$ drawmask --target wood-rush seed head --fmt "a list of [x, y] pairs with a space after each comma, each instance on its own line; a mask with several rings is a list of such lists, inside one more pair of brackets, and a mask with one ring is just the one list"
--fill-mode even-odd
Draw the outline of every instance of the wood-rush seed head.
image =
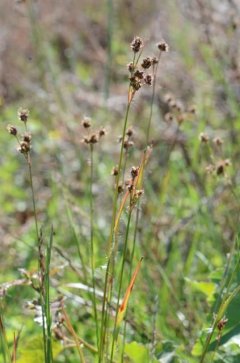
[[23, 154], [26, 154], [30, 151], [31, 147], [30, 143], [25, 141], [23, 141], [20, 143], [20, 147], [18, 149], [19, 152]]
[[128, 128], [126, 132], [126, 134], [128, 137], [132, 137], [134, 132], [133, 133], [133, 129], [132, 128]]
[[16, 136], [17, 134], [17, 128], [11, 125], [8, 125], [7, 128], [7, 132], [8, 130], [9, 134]]
[[155, 65], [158, 63], [158, 59], [155, 57], [154, 56], [151, 60], [152, 64]]
[[217, 163], [216, 168], [216, 174], [219, 175], [224, 175], [225, 171], [225, 168], [231, 165], [231, 161], [228, 159], [224, 159], [226, 160], [221, 160]]
[[102, 137], [106, 135], [106, 130], [107, 129], [103, 128], [99, 130], [99, 137]]
[[151, 67], [152, 63], [152, 61], [150, 57], [146, 57], [148, 58], [144, 58], [141, 65], [143, 69], [147, 69]]
[[118, 186], [118, 193], [121, 194], [122, 193], [124, 189], [122, 185], [120, 183]]
[[82, 141], [86, 144], [89, 144], [89, 138], [88, 137], [84, 137]]
[[167, 43], [163, 40], [161, 41], [157, 44], [158, 49], [162, 52], [167, 52], [169, 51], [169, 47]]
[[130, 62], [127, 66], [128, 69], [131, 74], [134, 70], [135, 68], [135, 67], [133, 63], [134, 62]]
[[144, 78], [145, 84], [151, 86], [152, 84], [152, 76], [149, 74], [147, 74]]
[[97, 134], [92, 134], [89, 139], [89, 143], [92, 144], [96, 144], [98, 142], [98, 138]]
[[143, 42], [141, 38], [139, 37], [135, 37], [132, 42], [131, 45], [131, 47], [134, 53], [138, 53], [139, 51], [143, 46]]
[[144, 72], [137, 69], [134, 73], [133, 75], [134, 77], [139, 79], [143, 79], [144, 75]]
[[119, 172], [118, 167], [119, 166], [115, 166], [115, 168], [114, 166], [111, 173], [113, 176], [117, 176]]
[[91, 119], [87, 117], [85, 117], [82, 122], [82, 126], [85, 128], [87, 128], [91, 127]]
[[21, 108], [18, 110], [18, 114], [19, 120], [25, 123], [28, 121], [29, 114], [29, 110], [27, 109]]
[[139, 171], [139, 167], [134, 167], [134, 165], [131, 169], [131, 173], [132, 179], [135, 179], [138, 175]]
[[219, 137], [216, 137], [216, 139], [215, 137], [213, 141], [215, 145], [220, 146], [223, 144], [223, 140]]
[[202, 143], [206, 143], [210, 140], [209, 139], [208, 135], [204, 133], [200, 133], [199, 138], [199, 139]]
[[32, 138], [31, 134], [27, 133], [23, 135], [23, 141], [29, 143], [30, 143]]

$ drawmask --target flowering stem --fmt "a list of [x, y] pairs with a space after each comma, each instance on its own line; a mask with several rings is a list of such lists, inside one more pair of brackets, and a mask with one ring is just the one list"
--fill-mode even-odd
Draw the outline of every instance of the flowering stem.
[[120, 302], [121, 290], [122, 290], [123, 274], [125, 263], [127, 253], [128, 239], [130, 227], [131, 218], [132, 214], [131, 199], [130, 197], [130, 202], [128, 218], [126, 230], [124, 245], [123, 253], [122, 262], [120, 273], [119, 285], [118, 292], [116, 309], [115, 313], [114, 326], [112, 343], [110, 361], [110, 363], [113, 361], [114, 348], [116, 340], [117, 340], [117, 319]]
[[150, 111], [148, 123], [146, 135], [146, 143], [148, 146], [150, 134], [151, 123], [152, 119], [153, 107], [154, 100], [156, 87], [157, 75], [158, 66], [161, 56], [162, 52], [160, 50], [159, 55], [157, 61], [156, 66], [153, 65], [153, 82], [152, 93], [151, 100]]
[[90, 252], [91, 258], [91, 267], [92, 281], [93, 293], [92, 300], [93, 304], [94, 316], [96, 327], [97, 344], [99, 347], [99, 333], [98, 320], [97, 309], [96, 300], [95, 283], [95, 279], [94, 252], [94, 221], [93, 223], [94, 217], [93, 194], [93, 144], [90, 144], [90, 244], [91, 254]]

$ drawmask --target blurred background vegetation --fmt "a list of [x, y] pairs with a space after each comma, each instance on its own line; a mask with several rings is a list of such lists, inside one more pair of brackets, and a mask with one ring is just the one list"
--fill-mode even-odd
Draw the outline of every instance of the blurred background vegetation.
[[[170, 51], [162, 56], [159, 64], [150, 137], [154, 147], [145, 172], [144, 194], [140, 207], [141, 220], [137, 232], [136, 263], [142, 255], [144, 259], [129, 305], [127, 331], [126, 362], [198, 362], [220, 293], [223, 276], [233, 276], [229, 288], [234, 289], [239, 284], [238, 255], [239, 211], [240, 59], [239, 47], [240, 31], [240, 3], [236, 0], [169, 0], [165, 1], [95, 0], [0, 1], [0, 147], [1, 151], [0, 188], [1, 305], [10, 344], [14, 333], [21, 330], [18, 363], [36, 361], [41, 332], [27, 303], [35, 298], [36, 294], [30, 286], [22, 285], [20, 280], [36, 271], [37, 265], [32, 202], [26, 166], [22, 157], [16, 150], [16, 142], [5, 132], [8, 123], [18, 126], [17, 111], [20, 106], [30, 109], [29, 127], [33, 136], [32, 163], [38, 215], [46, 237], [52, 224], [55, 232], [52, 262], [51, 295], [52, 301], [60, 295], [64, 296], [69, 315], [79, 335], [92, 344], [95, 326], [92, 321], [88, 295], [82, 286], [70, 287], [70, 283], [86, 283], [78, 255], [79, 250], [88, 274], [89, 230], [89, 151], [82, 141], [86, 133], [81, 124], [84, 116], [91, 117], [94, 130], [105, 126], [108, 135], [94, 148], [94, 220], [96, 252], [95, 259], [98, 289], [102, 289], [114, 183], [111, 172], [117, 161], [124, 112], [127, 100], [128, 73], [126, 65], [131, 61], [130, 43], [136, 34], [144, 39], [144, 57], [157, 55], [156, 43], [163, 38], [169, 45]], [[240, 318], [239, 299], [237, 295], [224, 312], [228, 320], [221, 341], [215, 333], [207, 362], [240, 362]], [[145, 137], [151, 102], [151, 92], [145, 86], [135, 98], [129, 118], [129, 124], [134, 130], [134, 145], [128, 152], [125, 171], [129, 174], [131, 166], [139, 164], [145, 146]], [[56, 362], [79, 362], [75, 349], [56, 345]], [[122, 247], [121, 239], [126, 228], [126, 219], [123, 214], [119, 234], [119, 255]], [[94, 362], [94, 356], [87, 352], [87, 362]], [[184, 115], [179, 123], [177, 111]], [[232, 263], [227, 265], [229, 255]], [[190, 111], [191, 117], [184, 117]]]

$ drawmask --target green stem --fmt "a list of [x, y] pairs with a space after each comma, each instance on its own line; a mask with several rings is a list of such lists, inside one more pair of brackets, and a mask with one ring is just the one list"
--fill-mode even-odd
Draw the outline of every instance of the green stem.
[[52, 343], [51, 326], [52, 322], [51, 318], [50, 303], [50, 270], [51, 254], [52, 250], [53, 236], [54, 232], [52, 226], [51, 230], [50, 239], [47, 248], [46, 263], [45, 284], [45, 312], [47, 328], [47, 342], [46, 346], [47, 358], [47, 362], [52, 363], [53, 361]]
[[4, 312], [3, 314], [2, 306], [0, 304], [0, 350], [2, 354], [4, 361], [3, 359], [3, 363], [11, 363], [11, 356], [8, 345], [6, 334], [3, 317]]
[[112, 221], [111, 226], [110, 237], [108, 242], [107, 253], [108, 258], [105, 276], [103, 301], [102, 308], [102, 315], [100, 348], [99, 355], [99, 363], [102, 363], [104, 343], [106, 338], [106, 327], [105, 323], [107, 320], [107, 316], [106, 318], [107, 311], [106, 307], [108, 299], [107, 297], [108, 293], [108, 282], [111, 271], [112, 263], [114, 259], [114, 245], [113, 241], [114, 235], [114, 228], [117, 210], [118, 188], [122, 166], [123, 158], [124, 145], [124, 141], [126, 133], [128, 117], [130, 109], [131, 104], [131, 100], [128, 102], [124, 122], [121, 147], [119, 160], [118, 167], [118, 174], [116, 177], [116, 184], [114, 196]]
[[152, 93], [151, 100], [150, 111], [148, 123], [146, 135], [146, 143], [148, 146], [149, 141], [150, 133], [151, 124], [153, 111], [153, 106], [155, 94], [156, 87], [157, 75], [158, 65], [160, 60], [161, 54], [161, 50], [158, 57], [158, 61], [156, 65], [153, 69], [153, 82]]
[[[104, 350], [104, 345], [106, 340], [106, 336], [108, 317], [108, 309], [107, 302], [111, 299], [112, 291], [111, 293], [114, 274], [114, 257], [115, 259], [114, 250], [114, 228], [117, 210], [118, 200], [118, 190], [119, 182], [121, 175], [122, 165], [123, 161], [124, 143], [126, 132], [128, 120], [129, 113], [131, 105], [133, 98], [131, 94], [132, 89], [129, 84], [128, 93], [128, 99], [123, 128], [121, 146], [119, 159], [118, 166], [118, 173], [116, 177], [116, 183], [114, 196], [113, 203], [113, 210], [111, 226], [110, 235], [107, 248], [107, 255], [108, 259], [107, 264], [105, 276], [104, 287], [104, 292], [102, 308], [101, 319], [100, 345], [99, 354], [99, 363], [103, 362], [102, 361]], [[133, 59], [133, 63], [135, 66], [136, 55], [134, 52]], [[111, 281], [109, 285], [109, 278], [111, 274]]]
[[127, 253], [128, 239], [130, 227], [131, 218], [132, 214], [131, 199], [130, 201], [130, 207], [129, 205], [130, 210], [129, 211], [127, 224], [125, 237], [123, 254], [122, 261], [122, 263], [120, 273], [119, 287], [118, 290], [117, 303], [115, 315], [114, 324], [113, 336], [112, 343], [110, 361], [110, 363], [113, 361], [114, 347], [117, 340], [117, 320], [118, 312], [120, 304], [121, 291], [122, 289], [123, 275], [126, 258]]
[[90, 146], [90, 234], [91, 264], [92, 283], [93, 291], [92, 300], [93, 304], [94, 316], [96, 326], [97, 346], [99, 346], [99, 332], [98, 321], [97, 306], [96, 302], [95, 281], [95, 275], [94, 256], [95, 258], [94, 249], [94, 215], [93, 194], [93, 145], [92, 143]]
[[111, 79], [112, 61], [112, 48], [113, 28], [113, 0], [107, 0], [107, 60], [105, 70], [105, 89], [104, 91], [105, 95], [105, 99], [107, 100], [109, 96], [110, 83]]
[[[139, 208], [140, 203], [138, 200], [137, 207], [136, 217], [135, 224], [134, 233], [132, 250], [130, 260], [130, 264], [129, 279], [128, 279], [130, 284], [132, 274], [133, 266], [133, 260], [135, 252], [136, 242], [137, 236], [137, 232], [139, 220], [139, 213], [140, 209]], [[126, 334], [126, 328], [127, 322], [125, 318], [124, 326], [123, 341], [122, 349], [121, 362], [123, 363], [124, 355], [125, 340]], [[127, 313], [127, 311], [126, 311], [125, 316], [126, 318]]]
[[[30, 153], [28, 153], [26, 157], [29, 171], [29, 175], [30, 183], [32, 198], [34, 217], [36, 234], [37, 238], [39, 255], [38, 264], [39, 262], [39, 271], [41, 275], [40, 288], [40, 296], [42, 315], [42, 327], [43, 335], [44, 353], [45, 361], [46, 363], [48, 362], [47, 357], [46, 336], [45, 321], [45, 317], [44, 290], [44, 279], [43, 272], [41, 272], [40, 252], [41, 246], [41, 239], [39, 231], [37, 216], [36, 205], [34, 189], [33, 185], [32, 166]], [[27, 131], [26, 122], [25, 124], [26, 129]]]

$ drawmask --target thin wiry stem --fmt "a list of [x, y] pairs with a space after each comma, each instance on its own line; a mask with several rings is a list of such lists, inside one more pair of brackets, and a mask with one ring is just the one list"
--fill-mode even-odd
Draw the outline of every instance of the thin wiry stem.
[[47, 361], [53, 363], [52, 340], [51, 327], [52, 323], [50, 307], [50, 267], [52, 248], [54, 231], [52, 226], [51, 231], [50, 238], [49, 242], [47, 246], [46, 261], [46, 269], [44, 281], [45, 289], [45, 311], [47, 330], [47, 340], [46, 347], [47, 357]]
[[111, 79], [112, 61], [112, 48], [113, 28], [113, 0], [107, 0], [107, 59], [105, 71], [105, 89], [104, 91], [105, 95], [105, 99], [108, 99], [109, 95], [109, 91]]
[[79, 355], [80, 361], [82, 363], [86, 363], [86, 361], [83, 353], [82, 344], [79, 340], [79, 339], [75, 331], [67, 314], [63, 307], [62, 308], [62, 312], [65, 319], [66, 326], [68, 330], [72, 336], [75, 342], [75, 345], [77, 349]]
[[3, 363], [11, 363], [11, 357], [8, 345], [6, 334], [3, 317], [2, 307], [0, 305], [0, 345], [3, 358], [4, 359]]
[[91, 249], [90, 253], [91, 265], [92, 283], [93, 291], [92, 300], [93, 304], [94, 316], [96, 326], [97, 346], [99, 346], [99, 331], [98, 320], [97, 307], [96, 301], [95, 280], [95, 271], [94, 258], [95, 256], [94, 251], [95, 253], [94, 244], [94, 215], [93, 194], [93, 173], [94, 169], [93, 160], [93, 144], [90, 144], [90, 249]]
[[130, 197], [130, 201], [128, 218], [125, 236], [124, 247], [123, 252], [122, 263], [120, 272], [119, 285], [117, 299], [116, 311], [115, 313], [114, 326], [112, 343], [110, 359], [110, 363], [113, 361], [114, 348], [117, 338], [117, 318], [120, 302], [121, 293], [122, 289], [123, 275], [124, 269], [127, 253], [128, 239], [130, 228], [131, 217], [132, 215], [131, 199]]
[[[151, 125], [153, 112], [153, 107], [156, 89], [156, 85], [157, 77], [158, 66], [161, 56], [162, 52], [160, 50], [158, 57], [156, 66], [153, 69], [153, 83], [151, 99], [150, 110], [148, 121], [147, 131], [146, 136], [146, 146], [148, 146], [150, 134]], [[137, 204], [137, 208], [135, 224], [134, 233], [133, 244], [131, 256], [130, 261], [130, 265], [129, 282], [131, 279], [132, 272], [134, 253], [135, 255], [135, 248], [136, 244], [137, 232], [139, 220], [140, 205], [140, 201], [138, 201]], [[123, 363], [124, 355], [125, 338], [126, 334], [126, 319], [125, 321], [124, 327], [123, 342], [122, 353], [121, 360]]]
[[161, 54], [162, 53], [160, 50], [159, 55], [157, 61], [157, 63], [153, 69], [153, 82], [152, 93], [151, 100], [150, 111], [147, 128], [146, 137], [146, 143], [148, 146], [149, 141], [151, 125], [152, 120], [153, 108], [155, 94], [156, 88], [157, 75], [159, 60], [160, 62]]
[[[34, 219], [35, 223], [35, 228], [37, 240], [39, 256], [38, 257], [38, 261], [40, 277], [40, 296], [42, 319], [43, 342], [44, 348], [44, 353], [45, 361], [46, 363], [50, 363], [47, 356], [47, 338], [46, 334], [45, 313], [44, 291], [44, 272], [42, 271], [41, 264], [41, 252], [42, 238], [42, 234], [40, 234], [38, 223], [37, 214], [35, 195], [33, 183], [32, 166], [31, 155], [29, 150], [26, 155], [25, 153], [24, 155], [28, 165], [29, 177], [31, 192], [33, 208]], [[28, 132], [27, 123], [28, 122], [24, 122], [24, 124], [26, 132]]]
[[44, 283], [44, 279], [43, 272], [42, 273], [41, 270], [40, 252], [42, 240], [41, 236], [40, 236], [38, 224], [37, 215], [35, 196], [33, 184], [32, 167], [31, 157], [29, 151], [26, 157], [29, 171], [29, 175], [31, 191], [33, 207], [35, 226], [36, 233], [38, 244], [39, 256], [39, 272], [41, 272], [41, 277], [40, 285], [40, 296], [42, 315], [42, 325], [43, 337], [44, 349], [45, 361], [46, 363], [48, 362], [47, 357], [47, 353], [46, 342], [47, 338], [46, 337], [45, 316], [44, 291], [44, 286], [43, 288]]
[[[111, 225], [110, 236], [108, 243], [108, 255], [107, 253], [108, 258], [105, 276], [104, 289], [104, 294], [102, 307], [102, 311], [100, 343], [99, 359], [99, 363], [102, 362], [103, 355], [104, 351], [104, 347], [106, 339], [106, 333], [108, 325], [109, 318], [108, 317], [109, 313], [107, 303], [111, 300], [112, 294], [112, 290], [114, 275], [114, 269], [115, 251], [114, 247], [115, 241], [114, 235], [115, 235], [114, 229], [117, 210], [118, 202], [118, 189], [122, 171], [123, 163], [124, 148], [124, 144], [126, 133], [129, 114], [130, 109], [135, 92], [129, 83], [128, 94], [128, 99], [123, 128], [121, 146], [118, 167], [118, 173], [116, 177], [116, 184], [114, 196], [113, 207], [112, 221]], [[136, 53], [134, 53], [133, 58], [133, 69], [137, 64], [139, 60], [141, 55], [141, 51], [136, 59]]]
[[108, 242], [107, 253], [108, 258], [105, 276], [104, 289], [104, 294], [102, 308], [101, 330], [100, 341], [99, 359], [99, 363], [102, 362], [104, 344], [106, 336], [106, 326], [107, 316], [106, 318], [107, 311], [106, 307], [108, 299], [108, 283], [109, 277], [111, 272], [112, 262], [114, 258], [113, 253], [114, 249], [113, 246], [115, 218], [116, 218], [117, 209], [118, 189], [123, 160], [124, 142], [125, 137], [126, 133], [128, 118], [132, 99], [129, 100], [129, 95], [131, 90], [129, 86], [128, 97], [128, 102], [124, 122], [122, 137], [121, 147], [118, 166], [118, 173], [116, 177], [116, 183], [114, 196], [113, 207], [112, 221], [111, 226], [110, 237]]
[[[137, 206], [136, 217], [134, 229], [133, 243], [131, 255], [130, 260], [130, 265], [129, 278], [129, 282], [130, 284], [132, 274], [133, 264], [133, 260], [135, 252], [136, 242], [137, 238], [137, 234], [139, 219], [140, 210], [139, 207], [139, 202], [138, 200]], [[124, 328], [123, 339], [122, 351], [121, 362], [123, 362], [124, 356], [124, 351], [126, 334], [126, 330], [127, 322], [125, 318]], [[125, 316], [127, 315], [127, 309], [126, 311]]]

